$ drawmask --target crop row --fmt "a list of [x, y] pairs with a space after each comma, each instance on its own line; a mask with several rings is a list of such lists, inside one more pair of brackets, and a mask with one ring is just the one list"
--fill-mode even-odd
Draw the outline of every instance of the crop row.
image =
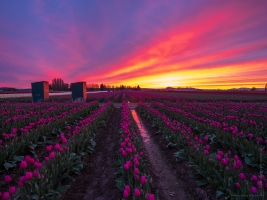
[[65, 132], [60, 132], [60, 141], [55, 144], [46, 146], [47, 155], [42, 162], [36, 158], [32, 158], [26, 155], [20, 163], [20, 172], [21, 176], [16, 186], [11, 186], [14, 181], [12, 183], [12, 178], [8, 175], [5, 176], [5, 182], [10, 185], [8, 192], [0, 193], [3, 195], [3, 199], [9, 199], [10, 196], [22, 199], [59, 199], [61, 195], [59, 194], [69, 186], [65, 185], [62, 185], [62, 181], [67, 178], [71, 178], [71, 174], [78, 174], [83, 167], [81, 160], [81, 156], [92, 152], [95, 146], [94, 138], [98, 127], [112, 110], [113, 106], [111, 102], [108, 102], [100, 108], [86, 115], [71, 126], [65, 123]]
[[[160, 109], [156, 109], [147, 104], [139, 103], [138, 112], [149, 120], [150, 120], [153, 126], [158, 128], [158, 133], [161, 133], [169, 143], [168, 146], [174, 147], [178, 150], [175, 154], [175, 157], [179, 160], [184, 160], [191, 163], [197, 173], [188, 175], [192, 178], [194, 178], [199, 186], [209, 184], [216, 189], [216, 196], [225, 195], [237, 199], [247, 199], [251, 194], [254, 199], [262, 199], [264, 192], [265, 177], [261, 170], [259, 174], [253, 174], [250, 179], [244, 171], [247, 167], [243, 162], [236, 152], [229, 148], [222, 148], [213, 142], [220, 140], [215, 139], [218, 133], [211, 134], [199, 133], [183, 122], [185, 117], [173, 119], [169, 118], [167, 114], [160, 111]], [[230, 137], [228, 142], [231, 142], [230, 148], [234, 142], [238, 143], [239, 141]]]
[[147, 162], [144, 156], [141, 145], [141, 140], [139, 134], [137, 134], [137, 129], [132, 117], [130, 109], [129, 109], [126, 101], [123, 101], [122, 106], [122, 117], [120, 127], [121, 125], [121, 130], [120, 135], [121, 135], [119, 156], [118, 167], [119, 165], [118, 173], [120, 177], [116, 181], [117, 187], [123, 191], [123, 199], [141, 199], [154, 200], [155, 196], [151, 192], [149, 184], [149, 176], [147, 173], [146, 164]]
[[214, 139], [212, 145], [217, 146], [217, 148], [230, 149], [234, 152], [242, 156], [247, 164], [253, 167], [257, 167], [258, 169], [262, 169], [264, 173], [267, 173], [267, 154], [265, 150], [266, 145], [265, 140], [265, 134], [261, 131], [256, 132], [253, 134], [246, 131], [248, 130], [240, 130], [235, 126], [229, 126], [229, 129], [225, 129], [225, 122], [218, 122], [213, 119], [203, 119], [197, 116], [190, 112], [186, 112], [178, 108], [169, 107], [164, 105], [160, 103], [155, 102], [151, 105], [153, 105], [168, 116], [173, 120], [178, 120], [178, 119], [188, 126], [189, 126], [196, 132], [209, 135]]
[[[32, 124], [40, 119], [43, 119], [48, 117], [49, 116], [51, 117], [59, 115], [64, 112], [70, 111], [69, 110], [79, 106], [78, 104], [68, 103], [59, 103], [52, 105], [50, 102], [48, 105], [50, 104], [50, 106], [45, 105], [47, 104], [38, 105], [37, 109], [28, 109], [31, 108], [36, 108], [36, 106], [34, 105], [29, 105], [26, 107], [24, 107], [24, 110], [20, 109], [15, 109], [19, 111], [14, 115], [10, 115], [6, 114], [1, 123], [2, 127], [1, 129], [3, 137], [3, 133], [7, 133], [11, 132], [12, 128], [16, 128], [18, 131], [25, 126], [33, 126], [30, 124]], [[24, 114], [20, 114], [18, 113], [23, 113]], [[21, 111], [23, 112], [18, 112]]]
[[81, 119], [81, 117], [87, 116], [91, 112], [99, 106], [97, 101], [95, 101], [90, 103], [82, 104], [67, 111], [61, 113], [60, 115], [48, 117], [44, 119], [41, 118], [31, 126], [26, 128], [20, 129], [21, 134], [18, 136], [16, 135], [17, 129], [13, 129], [12, 135], [15, 136], [11, 138], [9, 137], [4, 141], [1, 140], [0, 157], [0, 169], [5, 169], [7, 170], [16, 166], [16, 162], [20, 160], [19, 156], [23, 156], [26, 153], [30, 152], [35, 155], [35, 149], [38, 145], [42, 145], [49, 144], [53, 135], [57, 136], [68, 123], [77, 123], [77, 120]]

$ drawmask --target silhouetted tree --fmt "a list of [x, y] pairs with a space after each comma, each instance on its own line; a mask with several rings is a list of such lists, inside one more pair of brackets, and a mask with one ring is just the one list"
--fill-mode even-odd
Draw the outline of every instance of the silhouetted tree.
[[139, 85], [137, 87], [137, 91], [140, 91], [141, 89]]
[[57, 91], [61, 91], [68, 90], [68, 84], [65, 84], [63, 80], [60, 78], [54, 78], [52, 81], [52, 82], [51, 86], [52, 90]]
[[265, 91], [267, 91], [267, 83], [265, 86]]
[[256, 91], [257, 90], [256, 87], [252, 87], [251, 90], [252, 91]]
[[107, 87], [103, 84], [100, 84], [100, 91], [104, 91], [106, 88]]

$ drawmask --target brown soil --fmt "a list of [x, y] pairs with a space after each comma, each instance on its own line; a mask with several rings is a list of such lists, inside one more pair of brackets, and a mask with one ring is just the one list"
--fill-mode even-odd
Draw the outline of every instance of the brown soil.
[[114, 200], [122, 198], [122, 194], [118, 188], [116, 188], [115, 184], [117, 165], [116, 167], [118, 145], [119, 137], [119, 126], [121, 118], [121, 109], [115, 108], [113, 112], [107, 120], [106, 127], [99, 130], [95, 139], [96, 145], [95, 152], [91, 155], [86, 155], [83, 160], [84, 168], [81, 172], [81, 174], [76, 177], [74, 181], [70, 182], [70, 188], [62, 195], [62, 200], [84, 199], [85, 200], [103, 200], [110, 199]]
[[[160, 199], [165, 199], [166, 194], [170, 194], [172, 189], [175, 196], [169, 199], [194, 199], [201, 200], [216, 199], [216, 195], [214, 190], [210, 186], [206, 186], [201, 188], [198, 187], [194, 181], [194, 180], [189, 177], [189, 173], [195, 172], [193, 168], [189, 166], [188, 162], [179, 162], [175, 160], [174, 154], [177, 150], [171, 147], [167, 147], [167, 142], [161, 134], [155, 134], [158, 130], [150, 126], [152, 125], [142, 115], [138, 115], [142, 122], [149, 135], [151, 141], [149, 147], [151, 149], [153, 155], [153, 148], [161, 150], [160, 151], [162, 156], [159, 156], [154, 158], [149, 156], [150, 162], [155, 162], [152, 160], [157, 160], [158, 157], [163, 160], [161, 161], [157, 169], [161, 171], [154, 171], [153, 163], [151, 163], [151, 173], [154, 181], [154, 185], [158, 188]], [[174, 177], [168, 180], [168, 178], [161, 178], [166, 175], [168, 177], [174, 174]], [[164, 182], [166, 182], [166, 186], [170, 184], [170, 188], [164, 186]], [[156, 161], [156, 165], [158, 165], [159, 161]], [[176, 182], [170, 183], [176, 179]], [[184, 198], [183, 194], [187, 196]], [[156, 144], [156, 148], [154, 144]], [[162, 174], [162, 170], [164, 171]]]
[[177, 177], [175, 172], [169, 162], [165, 158], [164, 154], [161, 152], [159, 147], [150, 136], [150, 135], [146, 129], [143, 125], [142, 121], [138, 117], [135, 111], [132, 111], [132, 114], [136, 122], [143, 140], [143, 145], [146, 151], [149, 163], [149, 170], [152, 175], [153, 179], [153, 184], [158, 191], [160, 198], [165, 200], [180, 199], [187, 199], [189, 200], [194, 198], [190, 193], [186, 191], [187, 186], [186, 183]]

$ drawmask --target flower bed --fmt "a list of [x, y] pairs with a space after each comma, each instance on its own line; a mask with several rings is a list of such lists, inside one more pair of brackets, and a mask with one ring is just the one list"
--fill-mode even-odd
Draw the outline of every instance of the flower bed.
[[123, 191], [123, 199], [147, 199], [151, 200], [155, 199], [154, 194], [151, 194], [149, 183], [149, 176], [146, 172], [146, 164], [147, 162], [144, 157], [144, 153], [142, 151], [141, 144], [141, 140], [133, 121], [131, 113], [129, 109], [126, 101], [123, 101], [122, 106], [122, 110], [121, 133], [120, 131], [121, 137], [120, 144], [119, 159], [118, 163], [119, 167], [118, 173], [120, 177], [116, 181], [117, 187]]
[[[66, 178], [71, 178], [71, 174], [77, 174], [83, 167], [81, 160], [81, 156], [87, 153], [91, 153], [95, 145], [94, 139], [98, 125], [111, 111], [113, 107], [110, 101], [102, 107], [94, 112], [89, 116], [79, 121], [79, 122], [73, 131], [72, 129], [72, 135], [68, 137], [66, 133], [60, 135], [61, 142], [54, 145], [50, 145], [46, 147], [48, 154], [44, 161], [41, 163], [38, 159], [34, 159], [27, 155], [20, 164], [21, 171], [24, 175], [21, 176], [18, 184], [18, 188], [11, 186], [8, 192], [3, 193], [6, 197], [14, 195], [16, 198], [29, 199], [60, 199], [60, 193], [65, 190], [68, 186], [62, 185], [62, 181]], [[5, 181], [10, 182], [11, 180]]]
[[152, 122], [152, 126], [158, 127], [158, 133], [163, 134], [165, 139], [169, 142], [169, 146], [173, 146], [179, 150], [175, 153], [175, 157], [179, 160], [184, 160], [190, 162], [194, 167], [197, 173], [193, 174], [190, 174], [190, 177], [195, 179], [197, 184], [200, 186], [209, 184], [217, 190], [216, 195], [217, 197], [223, 195], [230, 197], [235, 197], [239, 199], [245, 199], [252, 195], [253, 198], [262, 198], [264, 193], [264, 189], [265, 179], [262, 173], [251, 175], [250, 181], [242, 170], [245, 164], [241, 160], [238, 155], [237, 155], [229, 149], [223, 151], [212, 145], [213, 139], [210, 135], [200, 134], [196, 133], [188, 126], [176, 120], [171, 120], [167, 115], [152, 107], [143, 103], [139, 104], [138, 112], [146, 117]]

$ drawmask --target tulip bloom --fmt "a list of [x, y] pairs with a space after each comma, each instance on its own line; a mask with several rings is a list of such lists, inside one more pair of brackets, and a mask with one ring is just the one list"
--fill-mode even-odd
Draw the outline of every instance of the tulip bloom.
[[25, 177], [26, 180], [28, 180], [32, 179], [32, 172], [26, 172]]
[[125, 185], [125, 190], [129, 191], [127, 192], [130, 193], [130, 186], [129, 185]]
[[39, 175], [39, 171], [38, 170], [34, 170], [33, 175], [34, 177], [38, 177]]
[[123, 198], [127, 199], [129, 196], [129, 192], [126, 190], [124, 190], [123, 194]]
[[7, 175], [5, 176], [4, 177], [4, 181], [7, 183], [11, 182], [12, 179], [11, 176]]
[[53, 152], [51, 152], [49, 156], [49, 158], [53, 159], [55, 157], [55, 153]]
[[10, 194], [8, 192], [4, 192], [2, 198], [4, 200], [8, 200], [10, 198]]
[[236, 182], [235, 185], [238, 189], [239, 188], [241, 187], [240, 184], [240, 183]]
[[51, 146], [46, 146], [46, 151], [49, 152], [52, 150]]
[[129, 170], [129, 165], [128, 164], [124, 164], [124, 170], [127, 170], [125, 171]]
[[139, 169], [137, 168], [134, 169], [134, 174], [138, 175], [139, 171]]
[[146, 177], [145, 176], [141, 176], [141, 184], [145, 184], [146, 182]]
[[146, 197], [147, 200], [155, 200], [154, 194], [147, 194]]
[[137, 197], [141, 196], [140, 195], [140, 190], [137, 188], [135, 188], [134, 192], [134, 196]]
[[257, 177], [258, 176], [254, 175], [251, 177], [251, 181], [256, 182], [257, 182]]
[[250, 189], [253, 194], [256, 194], [257, 192], [257, 188], [253, 186], [250, 188]]
[[11, 186], [9, 189], [9, 194], [12, 195], [16, 192], [16, 187], [15, 186]]
[[246, 178], [246, 177], [244, 173], [240, 173], [240, 175], [239, 176], [241, 180], [245, 180]]
[[26, 169], [27, 167], [27, 162], [25, 161], [21, 161], [20, 166], [21, 169]]

